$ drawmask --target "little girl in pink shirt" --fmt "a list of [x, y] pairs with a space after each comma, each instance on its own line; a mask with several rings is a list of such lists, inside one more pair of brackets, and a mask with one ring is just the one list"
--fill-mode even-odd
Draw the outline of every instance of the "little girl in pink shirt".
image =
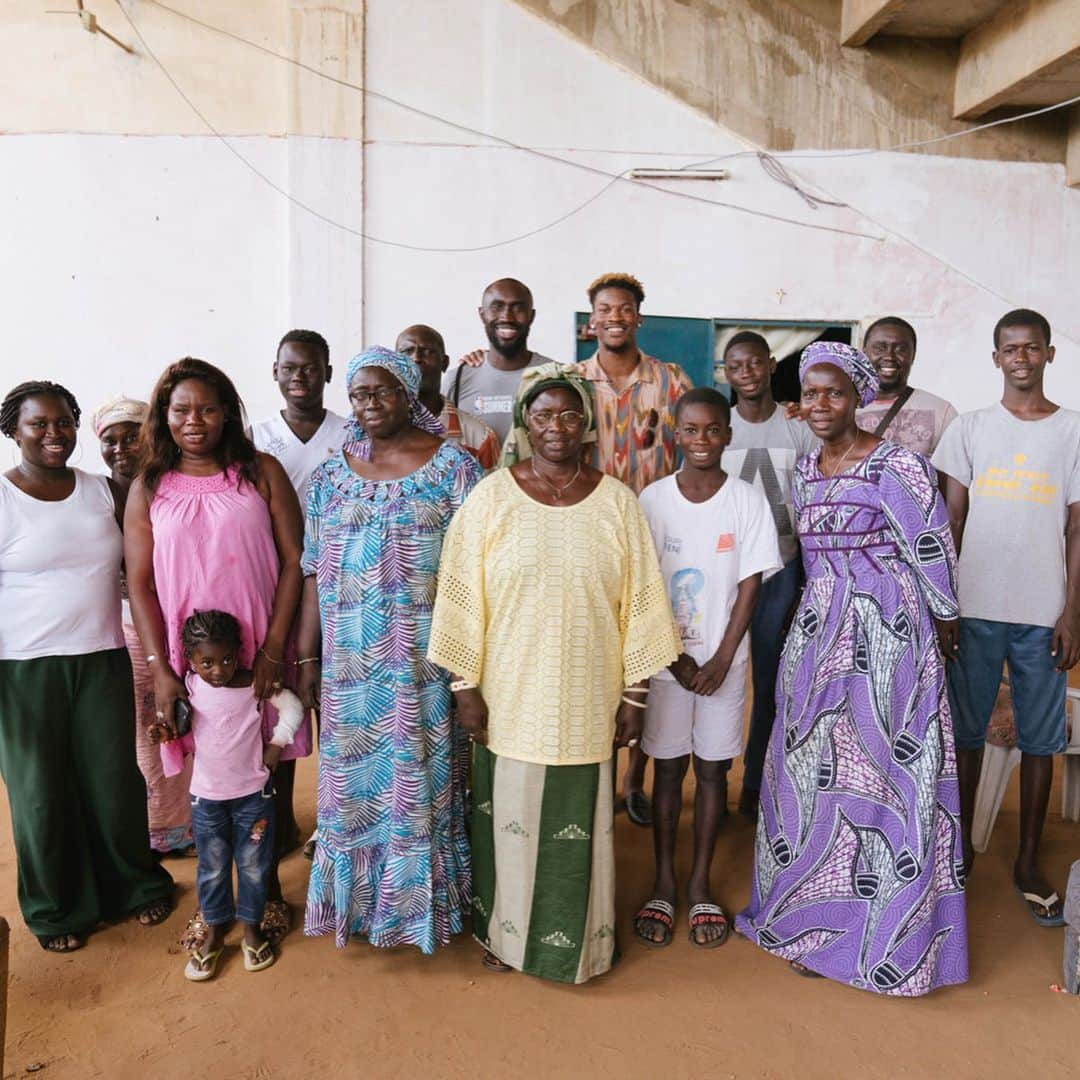
[[[252, 671], [237, 669], [242, 632], [238, 619], [222, 611], [197, 611], [183, 624], [182, 637], [185, 658], [191, 670], [184, 678], [191, 708], [191, 734], [195, 749], [190, 791], [193, 831], [197, 853], [197, 896], [208, 935], [192, 949], [183, 975], [191, 981], [207, 981], [215, 975], [228, 925], [238, 919], [243, 926], [242, 951], [247, 972], [261, 971], [275, 963], [273, 947], [260, 930], [274, 850], [274, 790], [272, 774], [281, 755], [301, 725], [304, 714], [300, 700], [288, 690], [279, 691], [268, 700], [278, 711], [278, 720], [269, 744], [264, 746], [261, 705], [252, 692]], [[237, 894], [234, 906], [232, 872], [234, 860], [237, 872]]]

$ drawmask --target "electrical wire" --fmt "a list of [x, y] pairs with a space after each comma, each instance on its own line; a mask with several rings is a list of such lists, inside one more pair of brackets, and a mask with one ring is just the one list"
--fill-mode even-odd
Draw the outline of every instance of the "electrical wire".
[[[118, 5], [145, 50], [181, 98], [206, 127], [242, 164], [294, 205], [331, 226], [375, 243], [422, 252], [469, 252], [495, 249], [527, 239], [561, 224], [593, 203], [621, 180], [667, 194], [804, 227], [882, 241], [883, 237], [803, 222], [626, 179], [629, 169], [614, 174], [488, 133], [339, 78], [296, 59], [278, 53], [258, 43], [177, 10], [157, 0], [144, 0], [176, 17], [246, 45], [273, 58], [289, 63], [321, 78], [462, 131], [544, 159], [604, 176], [607, 182], [588, 199], [554, 221], [508, 240], [466, 248], [433, 248], [379, 239], [335, 220], [304, 203], [263, 174], [228, 141], [190, 99], [150, 47], [122, 1]], [[898, 152], [944, 142], [990, 128], [1034, 117], [1080, 102], [1079, 96], [1055, 105], [1046, 106], [1018, 116], [1008, 117], [942, 136], [882, 148], [820, 153], [791, 152], [766, 154], [758, 150], [737, 151], [683, 167], [689, 170], [732, 158], [757, 157], [769, 173], [767, 159], [781, 156], [812, 160]], [[993, 297], [1012, 307], [1016, 302], [953, 263], [860, 209], [860, 216], [900, 242], [905, 243]], [[836, 206], [849, 205], [838, 201], [817, 199], [803, 192], [793, 178], [790, 185], [778, 176], [772, 176], [808, 200]], [[1079, 346], [1080, 340], [1059, 331], [1059, 336]], [[593, 150], [606, 153], [623, 151]], [[579, 148], [574, 152], [589, 152]]]
[[616, 173], [517, 143], [504, 137], [477, 129], [321, 71], [294, 58], [282, 55], [260, 44], [176, 10], [156, 0], [146, 1], [184, 20], [253, 48], [274, 58], [294, 65], [344, 87], [358, 91], [426, 118], [548, 161], [602, 177], [607, 182], [591, 196], [556, 219], [525, 233], [503, 240], [481, 245], [454, 247], [435, 247], [409, 244], [377, 237], [339, 222], [304, 202], [276, 183], [235, 148], [191, 99], [149, 45], [127, 8], [118, 0], [118, 5], [147, 54], [161, 71], [177, 93], [205, 126], [236, 158], [265, 183], [292, 204], [330, 226], [360, 237], [374, 243], [416, 251], [438, 253], [467, 253], [494, 249], [520, 242], [559, 225], [591, 205], [617, 183], [626, 183], [637, 189], [646, 188], [669, 197], [734, 211], [796, 227], [879, 241], [880, 237], [860, 231], [799, 220], [768, 212], [629, 179], [629, 169]]

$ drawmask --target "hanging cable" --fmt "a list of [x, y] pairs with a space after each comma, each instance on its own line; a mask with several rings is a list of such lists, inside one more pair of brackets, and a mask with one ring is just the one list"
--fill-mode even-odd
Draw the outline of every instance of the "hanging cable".
[[493, 249], [516, 243], [559, 225], [598, 199], [617, 183], [627, 183], [636, 189], [647, 188], [666, 196], [729, 210], [796, 227], [878, 241], [880, 237], [865, 232], [803, 221], [768, 212], [629, 179], [626, 170], [616, 173], [519, 144], [503, 137], [476, 129], [330, 75], [290, 57], [283, 56], [261, 45], [187, 15], [155, 0], [148, 2], [205, 29], [217, 32], [269, 55], [326, 78], [339, 85], [359, 91], [422, 116], [480, 137], [492, 140], [541, 159], [603, 177], [607, 183], [586, 200], [554, 220], [518, 236], [482, 245], [451, 247], [435, 247], [409, 244], [376, 237], [337, 221], [305, 203], [276, 183], [236, 149], [191, 99], [149, 45], [124, 3], [118, 5], [148, 55], [191, 110], [214, 136], [248, 169], [289, 202], [328, 225], [375, 243], [417, 251], [437, 253], [466, 253]]

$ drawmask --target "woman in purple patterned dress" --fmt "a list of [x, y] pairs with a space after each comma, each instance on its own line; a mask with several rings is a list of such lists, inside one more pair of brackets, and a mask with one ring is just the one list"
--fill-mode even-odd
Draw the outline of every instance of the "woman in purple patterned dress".
[[958, 612], [955, 590], [955, 552], [933, 470], [922, 457], [857, 429], [854, 409], [875, 397], [877, 377], [865, 355], [850, 346], [820, 342], [805, 349], [800, 364], [803, 415], [824, 446], [798, 463], [792, 492], [808, 582], [785, 645], [777, 691], [778, 713], [764, 772], [751, 903], [737, 919], [737, 929], [805, 975], [819, 975], [885, 995], [914, 996], [967, 979], [967, 945], [955, 752], [940, 647], [951, 655]]

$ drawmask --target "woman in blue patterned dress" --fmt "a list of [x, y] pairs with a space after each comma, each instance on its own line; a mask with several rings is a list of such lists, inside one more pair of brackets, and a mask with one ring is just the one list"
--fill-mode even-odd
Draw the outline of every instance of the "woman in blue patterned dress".
[[777, 688], [777, 719], [768, 752], [761, 798], [751, 903], [737, 919], [737, 928], [768, 951], [789, 960], [799, 974], [820, 975], [883, 995], [914, 996], [967, 979], [967, 950], [956, 762], [940, 645], [950, 653], [956, 622], [955, 553], [934, 471], [921, 456], [857, 429], [854, 409], [875, 397], [877, 377], [865, 355], [849, 346], [822, 342], [807, 347], [800, 362], [803, 413], [823, 448], [798, 462], [792, 492], [807, 581], [785, 645]]
[[382, 948], [411, 943], [428, 954], [462, 930], [462, 918], [470, 903], [470, 870], [461, 785], [455, 784], [448, 675], [426, 658], [439, 559], [446, 527], [483, 472], [469, 454], [442, 440], [441, 424], [418, 400], [420, 370], [411, 360], [378, 346], [351, 360], [346, 379], [354, 417], [344, 450], [318, 467], [310, 478], [302, 568], [305, 576], [299, 633], [299, 691], [306, 704], [321, 707], [317, 845], [308, 894], [304, 933], [312, 936], [333, 933], [340, 948], [356, 933]]

